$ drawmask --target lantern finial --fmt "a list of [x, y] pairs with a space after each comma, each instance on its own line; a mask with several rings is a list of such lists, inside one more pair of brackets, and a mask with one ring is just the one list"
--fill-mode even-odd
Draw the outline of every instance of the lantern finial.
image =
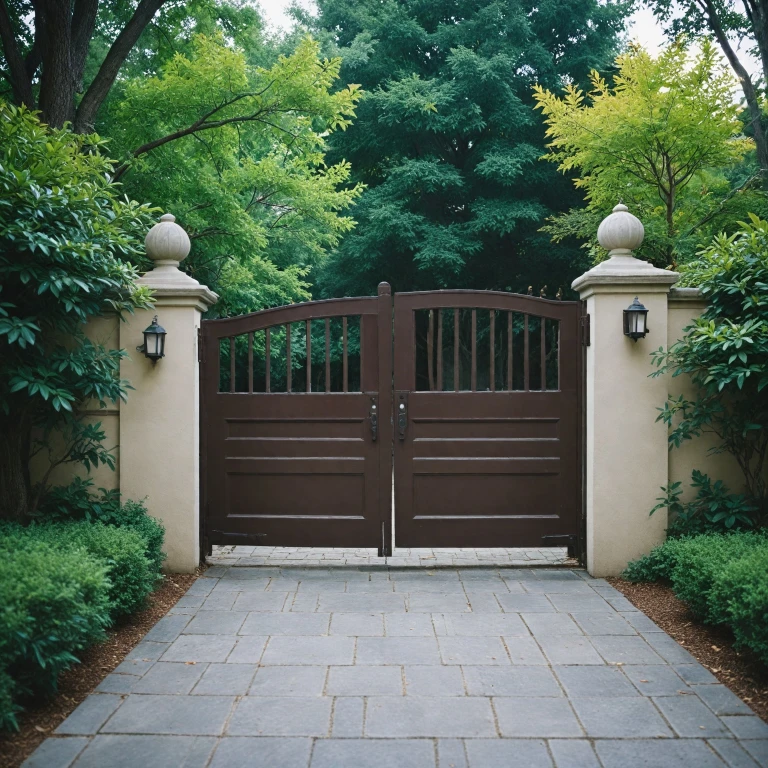
[[598, 229], [597, 237], [600, 245], [614, 255], [628, 255], [642, 244], [644, 237], [644, 228], [639, 219], [630, 213], [626, 205], [619, 203], [613, 208], [613, 212], [602, 221]]
[[182, 227], [175, 223], [175, 216], [167, 212], [161, 217], [159, 222], [152, 227], [145, 238], [145, 246], [147, 254], [157, 265], [177, 266], [188, 254], [191, 247], [190, 239]]

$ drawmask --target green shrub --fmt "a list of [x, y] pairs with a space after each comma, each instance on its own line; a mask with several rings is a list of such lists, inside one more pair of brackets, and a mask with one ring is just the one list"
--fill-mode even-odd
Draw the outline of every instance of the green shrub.
[[716, 621], [720, 617], [709, 610], [709, 594], [716, 578], [726, 566], [765, 544], [767, 540], [763, 534], [743, 532], [726, 535], [709, 534], [681, 540], [676, 552], [671, 578], [674, 591], [677, 597], [686, 602], [694, 614], [707, 621]]
[[623, 573], [623, 577], [632, 582], [648, 582], [671, 579], [671, 575], [676, 563], [677, 555], [681, 545], [686, 539], [669, 539], [663, 544], [656, 547], [648, 554], [643, 556], [637, 560], [630, 562]]
[[16, 717], [21, 708], [14, 699], [15, 684], [10, 675], [0, 667], [0, 731], [7, 730], [18, 730], [18, 723]]
[[163, 550], [165, 528], [161, 522], [148, 514], [146, 507], [143, 503], [130, 500], [105, 512], [100, 519], [103, 523], [130, 529], [139, 534], [145, 542], [145, 555], [152, 565], [154, 572], [159, 573], [166, 556]]
[[737, 647], [747, 648], [755, 652], [762, 661], [768, 664], [768, 542], [743, 557], [728, 563], [716, 576], [709, 595], [709, 615], [718, 621], [729, 625], [734, 633]]
[[109, 622], [109, 580], [105, 563], [93, 556], [82, 546], [66, 546], [41, 539], [36, 531], [13, 526], [3, 526], [0, 530], [0, 719], [4, 725], [13, 727], [18, 706], [14, 702], [31, 696], [54, 691], [59, 673], [77, 661], [76, 653], [103, 638], [105, 628]]
[[128, 528], [119, 528], [99, 523], [89, 523], [84, 522], [37, 525], [28, 528], [31, 534], [61, 547], [82, 548], [105, 563], [111, 586], [109, 591], [110, 613], [113, 620], [119, 619], [137, 610], [143, 606], [147, 597], [156, 586], [159, 576], [153, 564], [145, 555], [146, 543], [140, 534]]

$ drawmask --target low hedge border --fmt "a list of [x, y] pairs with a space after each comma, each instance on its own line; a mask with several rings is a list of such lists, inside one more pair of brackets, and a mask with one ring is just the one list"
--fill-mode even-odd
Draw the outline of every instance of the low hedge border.
[[697, 618], [707, 623], [727, 625], [733, 631], [736, 647], [749, 649], [764, 663], [768, 664], [768, 532], [735, 532], [728, 534], [705, 534], [677, 539], [670, 539], [647, 555], [629, 564], [623, 575], [630, 582], [666, 580], [671, 583], [675, 595], [686, 603]]

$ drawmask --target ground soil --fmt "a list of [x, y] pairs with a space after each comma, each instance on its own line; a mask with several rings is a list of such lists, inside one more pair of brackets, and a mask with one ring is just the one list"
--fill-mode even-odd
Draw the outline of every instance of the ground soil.
[[30, 707], [18, 716], [20, 731], [12, 734], [0, 733], [0, 768], [17, 768], [95, 688], [124, 658], [154, 625], [178, 600], [201, 573], [202, 568], [195, 574], [174, 574], [166, 575], [160, 587], [149, 597], [147, 609], [135, 614], [128, 620], [109, 631], [107, 640], [103, 643], [89, 648], [80, 655], [81, 662], [60, 675], [58, 694], [38, 707]]
[[734, 650], [732, 634], [726, 628], [709, 626], [699, 623], [692, 615], [684, 603], [676, 598], [669, 585], [658, 583], [632, 583], [620, 578], [609, 578], [609, 582], [706, 667], [725, 685], [743, 700], [764, 720], [768, 723], [768, 668], [748, 652]]

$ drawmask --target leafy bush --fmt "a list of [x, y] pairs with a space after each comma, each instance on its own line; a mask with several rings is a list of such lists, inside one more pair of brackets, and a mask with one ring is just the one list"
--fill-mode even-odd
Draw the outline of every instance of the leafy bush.
[[661, 509], [668, 509], [670, 523], [667, 532], [670, 537], [703, 533], [727, 532], [733, 530], [754, 528], [757, 505], [747, 495], [731, 493], [721, 480], [712, 482], [709, 476], [697, 470], [693, 470], [691, 484], [692, 488], [696, 489], [696, 496], [692, 501], [686, 502], [681, 501], [683, 490], [681, 481], [675, 482], [661, 489], [665, 495], [657, 499], [658, 503], [651, 510], [650, 515]]
[[37, 516], [40, 520], [49, 522], [64, 521], [91, 521], [133, 529], [145, 540], [145, 555], [152, 564], [155, 570], [159, 572], [166, 555], [162, 550], [164, 541], [165, 529], [160, 521], [149, 515], [144, 503], [129, 500], [121, 504], [119, 491], [100, 488], [98, 494], [92, 493], [93, 480], [76, 478], [67, 486], [54, 487], [46, 496]]
[[671, 574], [671, 579], [675, 595], [687, 603], [695, 615], [710, 622], [716, 622], [721, 618], [718, 611], [710, 612], [709, 598], [711, 590], [717, 576], [727, 565], [760, 547], [765, 545], [768, 540], [765, 536], [755, 533], [735, 533], [728, 535], [704, 535], [681, 541], [677, 550]]
[[0, 723], [15, 728], [15, 713], [20, 709], [18, 702], [32, 696], [54, 692], [59, 673], [77, 662], [76, 652], [102, 639], [110, 619], [109, 582], [106, 563], [91, 555], [83, 546], [67, 546], [43, 540], [36, 531], [5, 525], [0, 532]]
[[726, 565], [716, 576], [710, 592], [710, 615], [720, 623], [727, 623], [733, 630], [737, 647], [749, 648], [764, 662], [768, 665], [768, 540], [764, 545], [755, 549], [749, 554]]
[[634, 582], [649, 582], [663, 580], [669, 580], [677, 561], [677, 556], [685, 539], [668, 539], [665, 543], [655, 548], [649, 553], [634, 561], [630, 562], [622, 575], [628, 580]]
[[147, 597], [157, 585], [159, 574], [153, 563], [145, 555], [147, 543], [138, 532], [126, 528], [83, 522], [36, 525], [27, 529], [35, 537], [59, 546], [83, 549], [106, 564], [111, 585], [109, 590], [110, 616], [114, 621], [142, 608]]

